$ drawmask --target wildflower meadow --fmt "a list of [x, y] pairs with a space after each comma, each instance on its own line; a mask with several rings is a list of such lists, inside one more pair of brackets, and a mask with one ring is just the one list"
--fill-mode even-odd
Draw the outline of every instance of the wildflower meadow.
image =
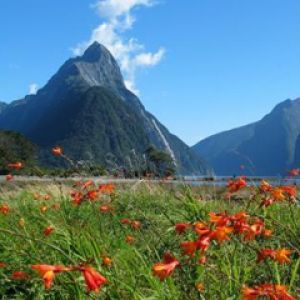
[[[92, 180], [78, 178], [62, 181], [58, 178], [53, 178], [52, 182], [21, 182], [14, 180], [19, 170], [27, 167], [20, 161], [9, 163], [10, 172], [0, 187], [0, 299], [138, 299], [142, 300], [167, 299], [241, 299], [245, 300], [260, 299], [283, 300], [299, 299], [300, 291], [300, 214], [297, 185], [274, 185], [266, 180], [254, 185], [245, 177], [230, 179], [225, 187], [210, 186], [196, 187], [161, 179], [154, 183], [146, 179], [138, 180], [133, 184], [97, 184]], [[293, 169], [286, 175], [291, 178], [299, 175], [299, 169]], [[64, 156], [62, 148], [54, 147], [53, 155]]]

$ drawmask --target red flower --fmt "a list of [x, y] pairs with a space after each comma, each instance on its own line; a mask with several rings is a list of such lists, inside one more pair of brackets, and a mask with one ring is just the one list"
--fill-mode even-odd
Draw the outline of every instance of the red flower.
[[183, 254], [192, 257], [194, 256], [198, 248], [199, 248], [198, 245], [197, 241], [184, 241], [186, 242], [182, 242], [180, 245], [182, 249]]
[[177, 223], [175, 226], [175, 230], [177, 234], [181, 235], [181, 234], [185, 233], [185, 232], [190, 225], [189, 223]]
[[52, 153], [56, 156], [61, 156], [63, 153], [63, 149], [61, 147], [57, 146], [56, 146], [52, 148]]
[[9, 205], [7, 204], [4, 204], [0, 205], [0, 213], [5, 214], [3, 215], [7, 215], [9, 213], [10, 209]]
[[136, 220], [135, 220], [130, 223], [132, 224], [130, 224], [133, 229], [137, 230], [141, 228], [141, 222]]
[[55, 274], [58, 273], [65, 271], [69, 271], [72, 269], [59, 265], [51, 265], [41, 264], [39, 265], [32, 265], [32, 269], [37, 270], [42, 277], [43, 279], [45, 288], [48, 289], [51, 287], [55, 278]]
[[112, 184], [103, 184], [105, 185], [100, 185], [99, 188], [99, 192], [104, 193], [110, 194], [114, 192], [115, 188], [116, 187]]
[[21, 162], [16, 162], [14, 163], [9, 163], [8, 166], [11, 170], [12, 169], [19, 170], [23, 168], [23, 163]]
[[268, 284], [264, 284], [262, 285], [253, 287], [253, 288], [246, 287], [246, 286], [242, 288], [242, 290], [243, 300], [257, 300], [262, 298], [262, 297], [267, 299], [274, 300], [295, 300], [295, 298], [289, 294], [288, 294], [286, 286], [280, 285]]
[[175, 268], [179, 266], [179, 261], [169, 253], [164, 254], [164, 258], [163, 262], [156, 263], [152, 268], [153, 275], [159, 277], [161, 281], [168, 277], [174, 272]]
[[54, 230], [54, 227], [50, 225], [44, 229], [44, 234], [45, 236], [49, 236]]
[[230, 193], [236, 192], [241, 189], [247, 186], [246, 177], [242, 176], [244, 177], [240, 177], [234, 180], [229, 180], [227, 186], [228, 189]]
[[106, 213], [110, 212], [114, 210], [114, 208], [109, 205], [101, 205], [99, 209], [101, 211], [99, 212]]
[[107, 282], [107, 279], [104, 277], [93, 268], [89, 266], [83, 266], [85, 267], [81, 267], [81, 272], [82, 272], [87, 286], [87, 290], [90, 291], [99, 292], [101, 286]]
[[222, 242], [230, 239], [228, 235], [233, 232], [234, 228], [232, 227], [223, 226], [219, 226], [218, 228], [217, 226], [215, 230], [211, 232], [211, 239], [215, 239], [216, 240], [220, 243], [222, 243]]
[[129, 219], [125, 218], [123, 219], [121, 219], [120, 222], [122, 224], [126, 224], [127, 225], [131, 224], [131, 221]]
[[11, 174], [7, 174], [6, 177], [6, 181], [10, 181], [13, 180], [13, 175]]
[[133, 236], [129, 235], [127, 235], [125, 239], [126, 243], [131, 244], [135, 241], [135, 238]]
[[40, 207], [40, 211], [41, 213], [45, 213], [48, 209], [49, 208], [45, 205], [41, 206]]
[[296, 197], [297, 195], [297, 189], [295, 185], [293, 186], [281, 186], [281, 190], [286, 193], [289, 197]]
[[17, 280], [25, 280], [28, 276], [29, 275], [25, 272], [21, 271], [16, 271], [12, 273], [12, 279]]
[[107, 256], [103, 256], [102, 259], [102, 265], [107, 266], [105, 267], [110, 267], [112, 264], [112, 259]]
[[94, 182], [91, 180], [86, 181], [85, 184], [84, 182], [82, 187], [85, 189], [86, 189], [90, 186], [94, 185]]
[[210, 230], [205, 223], [200, 222], [196, 222], [194, 225], [194, 231], [200, 236], [207, 234], [211, 231]]
[[81, 192], [75, 191], [73, 192], [71, 192], [72, 202], [76, 205], [80, 205], [84, 198], [83, 194]]
[[259, 188], [262, 193], [270, 192], [272, 188], [272, 185], [268, 182], [266, 180], [262, 180]]
[[281, 249], [276, 250], [270, 249], [263, 249], [258, 251], [258, 254], [257, 261], [260, 262], [265, 259], [269, 258], [282, 264], [291, 262], [289, 257], [293, 251], [288, 249], [283, 248]]
[[96, 190], [90, 190], [92, 191], [88, 191], [87, 196], [88, 199], [92, 201], [93, 201], [97, 198], [98, 194], [98, 191]]

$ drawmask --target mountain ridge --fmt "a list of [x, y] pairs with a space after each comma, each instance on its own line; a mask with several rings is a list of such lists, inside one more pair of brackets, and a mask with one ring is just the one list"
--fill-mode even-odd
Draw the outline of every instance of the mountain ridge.
[[[50, 147], [59, 142], [71, 153], [70, 140], [74, 148], [77, 148], [75, 157], [79, 160], [80, 152], [80, 146], [83, 150], [87, 147], [84, 141], [90, 144], [94, 142], [94, 149], [88, 148], [90, 157], [95, 158], [98, 163], [102, 161], [104, 154], [101, 150], [101, 140], [104, 144], [104, 149], [110, 153], [115, 154], [119, 163], [123, 160], [121, 151], [126, 158], [133, 147], [142, 155], [141, 148], [151, 144], [161, 150], [168, 152], [174, 159], [178, 167], [179, 172], [183, 174], [205, 174], [209, 169], [206, 164], [185, 144], [177, 137], [169, 132], [152, 114], [147, 111], [136, 95], [127, 89], [119, 67], [115, 59], [106, 48], [98, 43], [94, 43], [80, 56], [67, 60], [36, 95], [28, 95], [23, 99], [15, 101], [5, 107], [0, 113], [0, 128], [20, 132], [45, 149]], [[51, 161], [44, 149], [42, 156], [45, 161]], [[89, 124], [91, 133], [82, 129], [88, 130], [85, 123]], [[75, 121], [81, 119], [81, 127]], [[88, 104], [84, 101], [85, 97], [90, 100]], [[81, 114], [86, 116], [85, 120], [81, 118]], [[104, 104], [103, 110], [98, 103]], [[105, 122], [104, 130], [101, 122]], [[114, 136], [107, 139], [108, 134]], [[96, 107], [93, 113], [93, 103]], [[74, 138], [69, 135], [71, 131]], [[81, 103], [79, 109], [77, 103]], [[96, 135], [99, 128], [99, 136]], [[96, 151], [101, 152], [99, 156]]]
[[[218, 175], [246, 174], [255, 175], [273, 175], [284, 174], [288, 169], [297, 165], [296, 158], [297, 154], [300, 149], [300, 97], [293, 100], [288, 99], [278, 104], [266, 115], [260, 120], [256, 122], [211, 136], [201, 141], [192, 147], [197, 153], [206, 159], [212, 166]], [[245, 170], [240, 168], [241, 165], [247, 165], [249, 169]], [[299, 140], [299, 146], [296, 145]]]

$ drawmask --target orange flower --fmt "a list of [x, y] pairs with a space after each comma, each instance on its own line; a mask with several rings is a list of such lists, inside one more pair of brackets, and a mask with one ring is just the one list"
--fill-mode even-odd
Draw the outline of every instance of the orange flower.
[[244, 231], [245, 232], [243, 232], [245, 236], [244, 239], [250, 241], [248, 240], [252, 240], [258, 235], [260, 235], [264, 233], [264, 223], [261, 219], [257, 218], [256, 218], [255, 222], [251, 225], [249, 225], [245, 226]]
[[268, 284], [265, 284], [251, 288], [244, 286], [242, 289], [243, 300], [257, 300], [263, 298], [275, 300], [295, 300], [295, 298], [289, 294], [288, 294], [286, 286], [280, 285]]
[[96, 190], [90, 190], [92, 191], [88, 191], [87, 196], [88, 199], [92, 201], [93, 201], [97, 198], [98, 194], [98, 191]]
[[275, 187], [277, 188], [273, 188], [271, 191], [271, 195], [274, 199], [276, 201], [281, 201], [285, 200], [285, 197], [283, 189], [280, 187]]
[[99, 192], [104, 193], [110, 194], [114, 192], [115, 188], [116, 187], [112, 184], [103, 184], [105, 185], [100, 185], [99, 188]]
[[194, 231], [200, 236], [204, 235], [210, 232], [210, 230], [205, 223], [200, 222], [196, 222], [194, 225]]
[[48, 209], [49, 208], [45, 205], [41, 206], [40, 207], [40, 211], [41, 213], [45, 213]]
[[272, 230], [268, 229], [264, 229], [262, 233], [264, 235], [262, 236], [268, 237], [272, 236], [273, 232]]
[[264, 199], [263, 200], [260, 205], [260, 207], [267, 207], [271, 205], [272, 203], [273, 205], [274, 199], [270, 197], [268, 197]]
[[257, 260], [259, 262], [268, 258], [269, 258], [282, 264], [291, 262], [289, 257], [293, 251], [288, 249], [283, 248], [283, 249], [274, 250], [272, 249], [263, 249], [258, 251], [258, 255]]
[[131, 227], [136, 230], [140, 229], [141, 227], [141, 222], [136, 220], [135, 220], [131, 222]]
[[280, 263], [281, 264], [288, 263], [290, 262], [290, 258], [289, 257], [293, 251], [288, 249], [282, 248], [284, 249], [279, 249], [275, 251], [275, 255], [274, 260]]
[[102, 259], [102, 264], [105, 266], [110, 267], [112, 264], [112, 259], [107, 256], [103, 256]]
[[179, 266], [179, 261], [169, 253], [164, 254], [164, 258], [163, 262], [157, 263], [152, 267], [152, 271], [154, 276], [156, 276], [160, 278], [160, 280], [163, 280], [168, 277], [174, 272], [175, 268]]
[[268, 182], [266, 180], [262, 180], [259, 188], [260, 190], [260, 191], [265, 193], [271, 191], [272, 187], [272, 185]]
[[24, 167], [22, 162], [17, 162], [13, 163], [9, 163], [7, 166], [11, 169], [19, 170], [23, 168]]
[[54, 227], [50, 225], [48, 226], [44, 229], [44, 234], [45, 236], [49, 236], [54, 230]]
[[229, 180], [227, 186], [228, 189], [230, 193], [236, 192], [241, 189], [247, 186], [246, 177], [242, 176], [234, 180]]
[[122, 224], [127, 225], [131, 224], [131, 221], [129, 219], [125, 218], [123, 219], [121, 219], [120, 222]]
[[57, 146], [56, 146], [52, 148], [52, 153], [56, 156], [61, 156], [63, 153], [63, 149], [61, 147]]
[[113, 211], [113, 207], [112, 207], [109, 205], [103, 205], [101, 206], [100, 206], [99, 210], [101, 211], [99, 212], [106, 213]]
[[47, 194], [43, 196], [43, 198], [46, 202], [47, 201], [51, 198], [51, 196]]
[[223, 213], [215, 214], [217, 213], [211, 212], [209, 213], [210, 221], [210, 222], [216, 224], [218, 226], [223, 226], [228, 225], [226, 224], [230, 221], [230, 217]]
[[196, 243], [197, 243], [197, 249], [201, 249], [203, 251], [207, 251], [210, 245], [211, 239], [211, 234], [207, 234], [209, 235], [205, 235], [200, 237], [199, 238]]
[[81, 271], [83, 274], [87, 288], [88, 291], [93, 291], [97, 293], [100, 290], [101, 286], [107, 282], [107, 279], [104, 277], [93, 268], [89, 266], [83, 266], [85, 267], [81, 267]]
[[21, 271], [16, 271], [12, 273], [12, 279], [17, 280], [25, 280], [28, 276], [29, 275], [25, 272]]
[[55, 278], [55, 274], [58, 273], [65, 271], [69, 271], [72, 269], [59, 265], [51, 265], [42, 264], [38, 265], [32, 265], [31, 268], [39, 272], [43, 279], [45, 288], [47, 289], [51, 288], [52, 285]]
[[76, 192], [71, 192], [71, 195], [73, 204], [78, 205], [80, 205], [84, 198], [83, 194], [81, 192], [75, 191]]
[[258, 263], [266, 259], [266, 258], [273, 257], [274, 257], [274, 253], [275, 251], [271, 249], [262, 249], [257, 252], [257, 261]]
[[131, 244], [135, 241], [135, 238], [133, 236], [129, 235], [127, 235], [125, 239], [126, 243]]
[[202, 292], [205, 290], [204, 284], [202, 283], [196, 283], [195, 288], [196, 286], [197, 291]]
[[286, 193], [289, 197], [296, 197], [297, 195], [297, 188], [294, 184], [294, 186], [281, 186], [281, 190]]
[[198, 248], [198, 244], [197, 241], [184, 241], [186, 242], [182, 242], [180, 245], [182, 249], [183, 255], [187, 255], [191, 257], [193, 257], [195, 254]]
[[211, 234], [211, 238], [216, 240], [220, 243], [224, 242], [222, 241], [230, 240], [229, 236], [228, 235], [233, 232], [234, 228], [233, 227], [219, 226], [221, 227], [216, 227], [216, 228]]
[[8, 182], [13, 180], [13, 175], [11, 174], [7, 174], [6, 177], [6, 181], [8, 181]]
[[94, 185], [94, 182], [91, 180], [86, 181], [85, 184], [84, 182], [82, 187], [85, 189], [86, 189], [90, 186]]
[[0, 213], [5, 214], [3, 215], [7, 215], [9, 213], [10, 209], [9, 205], [7, 204], [4, 204], [0, 205]]

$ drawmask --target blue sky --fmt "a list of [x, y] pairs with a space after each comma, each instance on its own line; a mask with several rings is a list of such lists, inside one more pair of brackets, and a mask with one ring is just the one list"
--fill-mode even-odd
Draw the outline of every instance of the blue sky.
[[[74, 55], [74, 49], [82, 47], [91, 40], [93, 30], [104, 24], [109, 24], [115, 16], [122, 18], [118, 25], [125, 23], [125, 17], [131, 17], [127, 30], [118, 29], [117, 36], [126, 46], [129, 39], [133, 38], [138, 47], [144, 45], [139, 53], [129, 53], [131, 61], [125, 73], [139, 91], [141, 100], [149, 111], [153, 114], [175, 134], [191, 145], [209, 135], [257, 120], [267, 113], [278, 103], [288, 98], [300, 97], [300, 0], [157, 0], [154, 6], [152, 0], [63, 0], [59, 1], [47, 0], [0, 0], [0, 100], [8, 102], [22, 97], [29, 92], [29, 85], [36, 84], [41, 88], [66, 59]], [[135, 3], [122, 15], [112, 15], [102, 11], [106, 7], [98, 5], [116, 1]], [[143, 63], [132, 65], [138, 55], [142, 53]], [[121, 59], [124, 64], [124, 54]]]

